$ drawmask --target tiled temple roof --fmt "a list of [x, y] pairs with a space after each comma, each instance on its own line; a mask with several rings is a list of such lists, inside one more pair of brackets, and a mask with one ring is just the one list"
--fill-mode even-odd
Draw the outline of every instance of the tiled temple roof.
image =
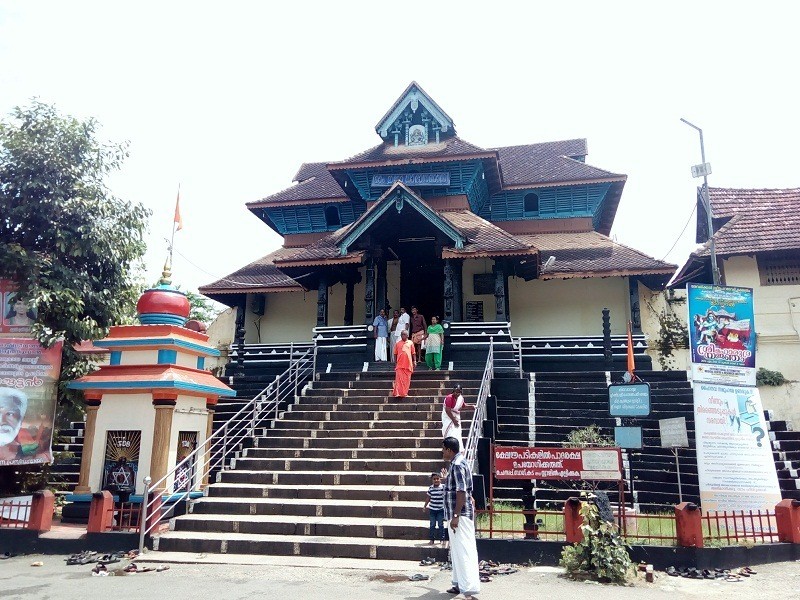
[[576, 233], [545, 233], [516, 235], [518, 239], [537, 248], [543, 263], [551, 256], [556, 257], [553, 265], [543, 270], [540, 279], [550, 279], [607, 276], [646, 275], [658, 275], [669, 276], [675, 271], [676, 265], [658, 260], [630, 247], [618, 243], [595, 231]]
[[279, 249], [214, 282], [199, 288], [200, 293], [206, 295], [256, 292], [303, 290], [302, 286], [277, 268], [274, 263], [275, 260], [291, 256], [302, 250], [302, 248], [279, 248]]

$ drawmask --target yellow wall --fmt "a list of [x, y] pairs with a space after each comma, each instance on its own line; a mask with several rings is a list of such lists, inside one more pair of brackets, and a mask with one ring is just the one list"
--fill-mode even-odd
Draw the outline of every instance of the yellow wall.
[[[246, 338], [246, 343], [271, 343], [301, 341], [309, 341], [312, 336], [312, 330], [316, 323], [317, 295], [315, 291], [304, 292], [273, 293], [265, 294], [266, 298], [264, 315], [260, 317], [254, 315], [251, 310], [251, 303], [248, 297], [248, 311], [245, 318]], [[256, 325], [256, 320], [260, 326], [260, 339]]]
[[641, 325], [648, 342], [648, 349], [647, 354], [651, 357], [654, 370], [689, 370], [690, 358], [688, 348], [673, 350], [671, 355], [661, 355], [656, 345], [661, 335], [662, 326], [661, 321], [672, 323], [677, 319], [681, 327], [686, 328], [688, 316], [687, 297], [685, 289], [677, 289], [671, 292], [652, 290], [640, 284], [639, 288]]
[[[757, 262], [753, 256], [736, 256], [722, 261], [726, 285], [748, 287], [754, 289], [754, 324], [757, 335], [756, 367], [780, 372], [789, 380], [795, 382], [800, 381], [800, 285], [761, 286]], [[797, 383], [789, 383], [780, 387], [764, 386], [759, 388], [764, 407], [776, 411], [777, 417], [793, 421], [796, 426], [800, 426], [800, 389]]]
[[[624, 334], [630, 317], [627, 278], [621, 277], [556, 280], [535, 280], [527, 282], [520, 278], [509, 278], [510, 316], [513, 336], [537, 336], [602, 335], [602, 309], [607, 307], [610, 311], [612, 334]], [[494, 297], [486, 296], [491, 302], [484, 308], [494, 310]], [[469, 284], [471, 289], [473, 283], [470, 277]]]

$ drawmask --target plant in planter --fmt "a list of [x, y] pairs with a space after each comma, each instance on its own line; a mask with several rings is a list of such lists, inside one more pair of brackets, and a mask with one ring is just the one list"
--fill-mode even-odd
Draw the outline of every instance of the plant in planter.
[[626, 544], [618, 532], [614, 523], [602, 519], [593, 494], [583, 494], [583, 502], [581, 506], [583, 541], [564, 548], [561, 556], [560, 565], [565, 568], [568, 575], [574, 578], [587, 578], [606, 583], [625, 583], [632, 572], [633, 566]]

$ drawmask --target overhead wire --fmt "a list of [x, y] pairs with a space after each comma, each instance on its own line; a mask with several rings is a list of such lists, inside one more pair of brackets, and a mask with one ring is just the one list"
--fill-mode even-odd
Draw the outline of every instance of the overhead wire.
[[680, 233], [672, 245], [667, 253], [662, 257], [661, 261], [664, 261], [674, 249], [684, 234], [696, 211], [698, 205], [694, 204], [692, 210], [688, 218]]

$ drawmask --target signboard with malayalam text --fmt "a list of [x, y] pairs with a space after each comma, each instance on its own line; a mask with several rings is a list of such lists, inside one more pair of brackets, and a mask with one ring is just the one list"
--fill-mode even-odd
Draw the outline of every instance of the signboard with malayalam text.
[[52, 446], [58, 382], [60, 374], [62, 342], [58, 342], [50, 348], [45, 348], [36, 340], [28, 338], [0, 338], [0, 466], [15, 466], [48, 463], [53, 461]]
[[371, 181], [371, 187], [391, 187], [396, 181], [410, 187], [446, 187], [450, 185], [450, 172], [439, 172], [437, 173], [407, 173], [385, 174], [374, 174]]
[[625, 384], [613, 384], [608, 387], [610, 407], [610, 415], [617, 417], [635, 417], [648, 416], [650, 413], [650, 388], [649, 384], [642, 382], [637, 383]]
[[622, 477], [622, 467], [621, 452], [619, 448], [554, 448], [494, 446], [494, 475], [496, 479], [586, 480], [619, 481]]
[[663, 419], [659, 420], [659, 426], [661, 445], [663, 448], [689, 447], [687, 427], [685, 416], [673, 418]]

